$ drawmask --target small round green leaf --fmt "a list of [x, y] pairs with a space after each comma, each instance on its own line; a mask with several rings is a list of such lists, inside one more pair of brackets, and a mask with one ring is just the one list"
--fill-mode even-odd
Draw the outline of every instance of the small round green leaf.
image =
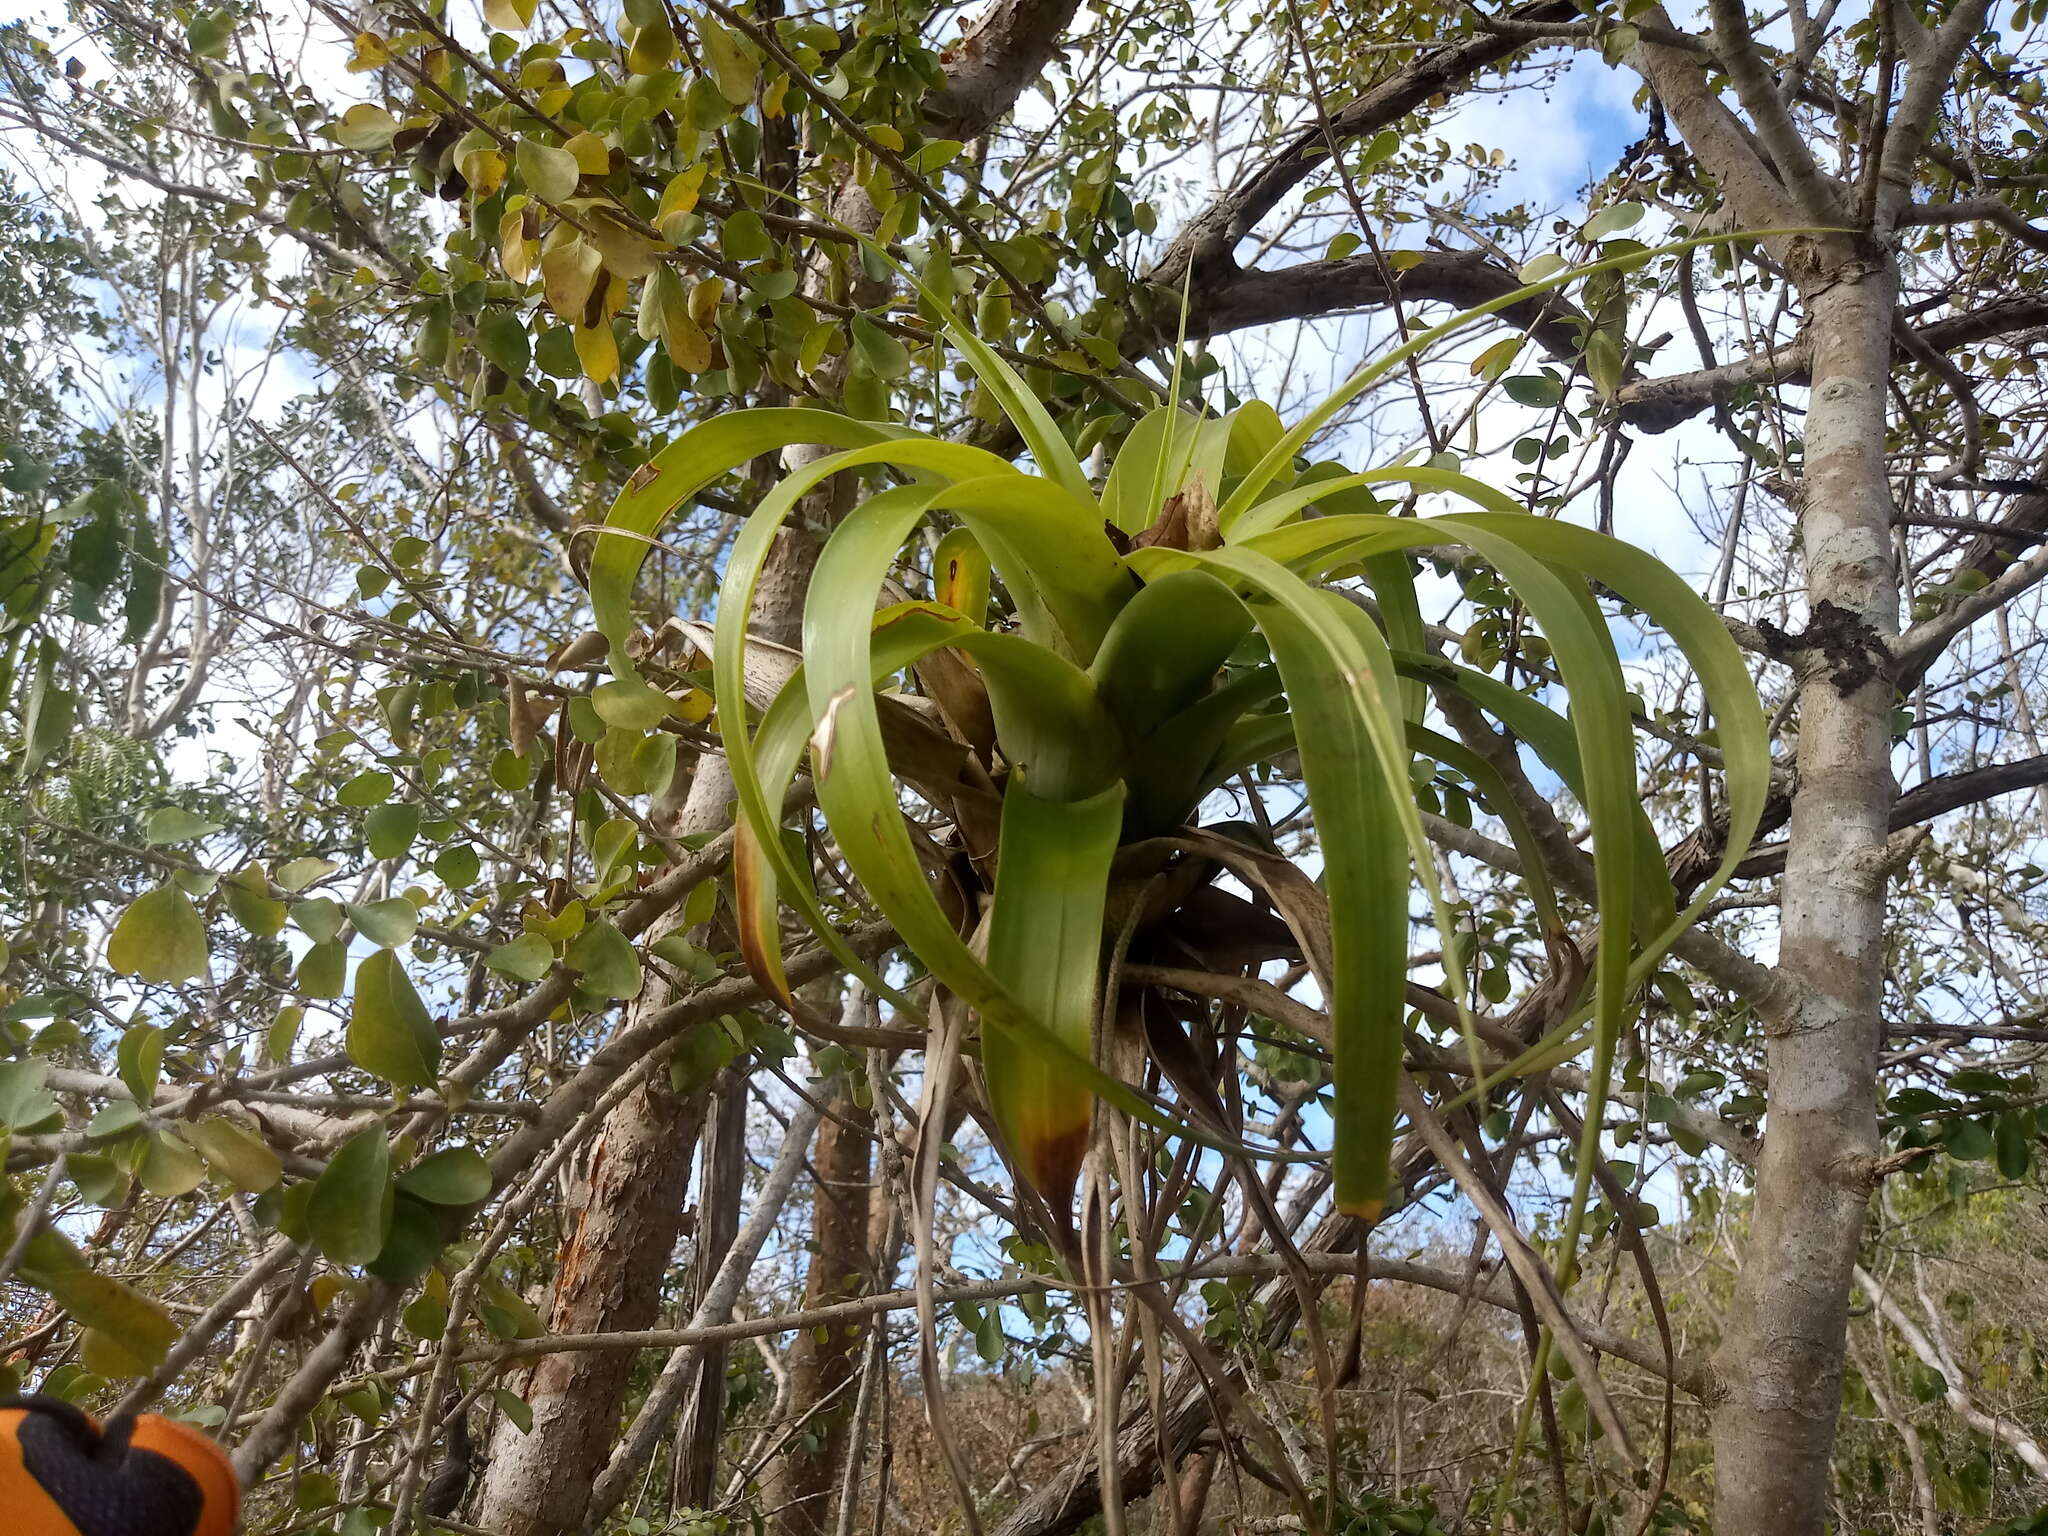
[[305, 1213], [311, 1238], [330, 1261], [345, 1265], [365, 1265], [381, 1253], [392, 1225], [394, 1196], [388, 1165], [388, 1149], [382, 1125], [372, 1125], [343, 1144], [313, 1187]]
[[168, 984], [209, 976], [205, 925], [189, 898], [175, 886], [167, 885], [138, 898], [122, 915], [111, 934], [106, 951], [109, 964], [118, 973], [136, 975], [147, 981]]
[[443, 850], [433, 861], [434, 873], [451, 888], [462, 888], [474, 884], [481, 872], [480, 859], [473, 845], [461, 844]]
[[145, 827], [144, 842], [152, 846], [167, 845], [197, 840], [222, 830], [223, 824], [180, 807], [166, 806], [153, 811]]
[[329, 860], [310, 856], [291, 860], [274, 870], [273, 879], [277, 885], [288, 892], [296, 893], [339, 867]]
[[442, 1213], [401, 1189], [394, 1200], [391, 1225], [381, 1251], [366, 1266], [371, 1274], [396, 1284], [409, 1285], [426, 1274], [444, 1245]]
[[346, 1040], [347, 1053], [357, 1066], [402, 1088], [432, 1085], [441, 1052], [441, 1043], [432, 1021], [395, 952], [385, 948], [363, 961], [358, 970]]
[[282, 1177], [282, 1164], [277, 1154], [255, 1134], [224, 1117], [213, 1117], [179, 1128], [184, 1138], [196, 1148], [209, 1167], [246, 1193], [259, 1194], [276, 1185]]
[[358, 808], [377, 805], [389, 798], [394, 786], [393, 776], [384, 770], [372, 769], [359, 773], [344, 783], [337, 793], [337, 803], [346, 807]]
[[346, 908], [347, 915], [364, 937], [386, 949], [406, 944], [418, 928], [418, 911], [408, 899], [396, 897], [369, 904], [349, 904]]
[[485, 960], [488, 968], [519, 980], [533, 982], [546, 975], [553, 961], [553, 948], [545, 937], [536, 933], [528, 933], [491, 951]]
[[410, 848], [417, 833], [421, 817], [420, 806], [404, 803], [387, 803], [371, 810], [365, 818], [366, 841], [371, 856], [380, 859], [401, 858]]
[[432, 1154], [399, 1176], [399, 1188], [434, 1205], [461, 1206], [477, 1204], [490, 1196], [492, 1179], [488, 1164], [474, 1148], [464, 1146], [449, 1148]]
[[347, 947], [339, 938], [330, 938], [314, 944], [300, 961], [295, 979], [296, 991], [310, 998], [337, 998], [344, 994], [346, 979]]
[[564, 958], [567, 965], [582, 972], [585, 985], [604, 996], [620, 1000], [632, 998], [640, 992], [643, 982], [640, 962], [631, 944], [610, 921], [599, 919], [586, 926], [568, 946]]

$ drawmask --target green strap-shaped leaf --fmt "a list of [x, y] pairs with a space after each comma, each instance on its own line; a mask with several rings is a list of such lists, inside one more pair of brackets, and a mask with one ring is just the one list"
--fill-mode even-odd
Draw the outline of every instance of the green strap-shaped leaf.
[[[1531, 828], [1499, 772], [1483, 758], [1457, 742], [1423, 726], [1409, 722], [1406, 729], [1409, 747], [1458, 771], [1472, 781], [1474, 795], [1483, 810], [1499, 818], [1522, 861], [1531, 899], [1545, 928], [1556, 934], [1564, 930], [1556, 904], [1554, 886]], [[1246, 720], [1232, 731], [1222, 759], [1204, 779], [1203, 794], [1213, 790], [1250, 766], [1297, 746], [1292, 712], [1283, 711]], [[1399, 653], [1395, 653], [1397, 671], [1408, 674]], [[1557, 724], [1568, 733], [1569, 727], [1560, 719]]]
[[977, 627], [987, 624], [991, 567], [989, 557], [970, 529], [960, 527], [948, 531], [939, 541], [932, 558], [934, 600], [960, 613]]
[[1019, 1006], [971, 953], [930, 890], [921, 861], [904, 826], [873, 695], [872, 600], [909, 529], [924, 512], [916, 501], [893, 495], [875, 498], [849, 516], [828, 542], [813, 575], [804, 628], [804, 674], [815, 725], [811, 739], [812, 770], [820, 804], [839, 839], [842, 855], [904, 939], [940, 980], [988, 1017], [1021, 1012]]
[[[1350, 488], [1386, 484], [1410, 484], [1419, 490], [1458, 495], [1484, 509], [1515, 515], [1527, 515], [1521, 505], [1495, 487], [1458, 472], [1427, 466], [1396, 466], [1351, 474], [1292, 488], [1247, 509], [1222, 529], [1227, 543], [1249, 543], [1255, 540], [1264, 552], [1288, 565], [1329, 548], [1340, 547], [1347, 537], [1340, 525], [1346, 518], [1331, 516], [1300, 523], [1294, 521], [1305, 508]], [[1290, 535], [1270, 538], [1284, 527]]]
[[[1246, 767], [1293, 743], [1292, 723], [1283, 715], [1245, 718], [1246, 712], [1276, 697], [1281, 689], [1280, 677], [1272, 667], [1259, 667], [1242, 673], [1175, 714], [1131, 749], [1126, 777], [1129, 788], [1126, 829], [1132, 838], [1164, 834], [1186, 821], [1207, 794]], [[1256, 745], [1269, 737], [1273, 720], [1280, 720], [1281, 745], [1262, 750]]]
[[[1432, 656], [1414, 656], [1397, 652], [1396, 659], [1404, 673], [1426, 684], [1457, 691], [1501, 723], [1533, 752], [1584, 803], [1585, 790], [1577, 743], [1571, 722], [1534, 698], [1485, 673]], [[1635, 932], [1638, 944], [1651, 945], [1669, 930], [1676, 915], [1675, 894], [1656, 831], [1640, 801], [1632, 818], [1636, 868]]]
[[[996, 887], [988, 935], [988, 966], [1027, 1012], [1078, 1056], [1088, 1057], [1096, 1011], [1107, 881], [1123, 820], [1124, 787], [1119, 782], [1084, 800], [1041, 799], [1019, 774], [1012, 777], [1004, 796]], [[1027, 1036], [985, 1019], [982, 1044], [988, 1098], [1011, 1154], [1033, 1185], [1063, 1207], [1086, 1151], [1093, 1097], [1089, 1081]]]
[[1460, 515], [1464, 521], [1522, 542], [1540, 556], [1617, 591], [1676, 642], [1699, 677], [1718, 730], [1729, 813], [1729, 841], [1718, 866], [1657, 952], [1689, 924], [1732, 876], [1754, 840], [1769, 793], [1770, 758], [1767, 720], [1741, 653], [1719, 616], [1682, 577], [1641, 549], [1589, 529], [1555, 520], [1481, 513]]
[[1235, 517], [1261, 500], [1268, 486], [1292, 468], [1296, 456], [1344, 408], [1401, 365], [1446, 338], [1489, 316], [1598, 272], [1631, 270], [1653, 259], [1706, 245], [1753, 240], [1772, 235], [1820, 232], [1813, 229], [1771, 229], [1698, 236], [1569, 268], [1513, 291], [1499, 295], [1420, 332], [1360, 368], [1281, 437], [1242, 480], [1218, 513], [1226, 529]]
[[[1391, 647], [1397, 651], [1407, 649], [1420, 651], [1426, 648], [1426, 633], [1412, 572], [1405, 552], [1371, 556], [1364, 563], [1366, 577], [1379, 607], [1380, 620]], [[1404, 677], [1399, 689], [1404, 716], [1411, 724], [1420, 724], [1426, 708], [1426, 689], [1418, 682]]]
[[[974, 658], [986, 688], [1005, 756], [1013, 767], [1030, 771], [1033, 781], [1066, 798], [1081, 798], [1101, 790], [1115, 777], [1119, 761], [1117, 725], [1088, 675], [1056, 654], [1015, 634], [984, 631], [936, 604], [900, 604], [875, 617], [871, 633], [878, 680], [942, 648], [956, 648]], [[884, 672], [884, 660], [896, 663]]]
[[[793, 1001], [779, 951], [778, 899], [786, 899], [797, 909], [828, 952], [872, 990], [915, 1019], [922, 1012], [850, 948], [785, 848], [779, 833], [782, 798], [804, 753], [813, 721], [804, 669], [800, 666], [763, 714], [758, 735], [749, 736], [744, 681], [743, 633], [728, 628], [723, 600], [714, 657], [714, 676], [719, 698], [719, 721], [739, 806], [734, 853], [735, 897], [743, 957], [751, 972], [789, 1006]], [[906, 505], [921, 505], [922, 497], [912, 488], [900, 488], [880, 495]], [[740, 554], [728, 571], [727, 589], [730, 594]]]
[[948, 297], [895, 257], [886, 245], [861, 231], [842, 226], [879, 260], [889, 266], [917, 290], [940, 320], [945, 336], [966, 359], [972, 372], [1018, 432], [1038, 469], [1077, 500], [1090, 501], [1092, 492], [1087, 474], [1059, 426], [1039, 398], [1012, 366], [956, 318]]
[[1170, 440], [1180, 409], [1168, 404], [1146, 414], [1130, 429], [1112, 464], [1100, 498], [1105, 518], [1124, 533], [1136, 533], [1150, 526], [1159, 512], [1166, 476], [1165, 463], [1170, 451]]
[[[1738, 651], [1713, 611], [1675, 574], [1642, 551], [1591, 530], [1514, 511], [1459, 514], [1425, 520], [1345, 517], [1284, 529], [1250, 541], [1265, 553], [1282, 546], [1301, 563], [1310, 540], [1347, 558], [1451, 538], [1472, 548], [1500, 572], [1546, 634], [1570, 698], [1583, 782], [1581, 797], [1592, 825], [1601, 940], [1595, 966], [1594, 1049], [1587, 1131], [1561, 1253], [1568, 1252], [1583, 1217], [1611, 1063], [1628, 992], [1646, 959], [1661, 955], [1735, 867], [1755, 830], [1768, 786], [1768, 749], [1763, 715]], [[1644, 953], [1633, 962], [1623, 939], [1635, 914], [1636, 871], [1641, 867], [1631, 730], [1625, 683], [1604, 623], [1585, 588], [1586, 580], [1597, 580], [1620, 592], [1669, 633], [1691, 660], [1723, 728], [1732, 836], [1720, 870], [1685, 915], [1674, 915], [1663, 932], [1645, 936]], [[1362, 535], [1356, 544], [1343, 544], [1344, 524]]]
[[[1099, 1068], [1021, 1003], [968, 948], [932, 895], [897, 802], [871, 687], [876, 673], [870, 605], [907, 531], [903, 502], [875, 508], [879, 496], [847, 520], [829, 541], [813, 577], [806, 619], [805, 685], [815, 723], [810, 736], [813, 774], [820, 802], [847, 862], [905, 942], [937, 978], [977, 1011], [982, 1021], [1057, 1059], [1093, 1092], [1146, 1124], [1237, 1155], [1260, 1156], [1253, 1150], [1167, 1117]], [[745, 733], [726, 719], [728, 753], [745, 808], [760, 830], [773, 826]], [[979, 634], [962, 621], [957, 635], [944, 635], [949, 619], [931, 637], [971, 647], [989, 676], [1006, 637]], [[723, 716], [725, 697], [741, 698], [741, 661], [722, 633], [716, 658]], [[986, 481], [932, 497], [969, 521], [985, 508]], [[860, 606], [851, 606], [855, 593], [868, 595]]]
[[1144, 416], [1124, 439], [1101, 494], [1104, 517], [1125, 533], [1138, 533], [1154, 525], [1166, 501], [1196, 477], [1204, 481], [1212, 497], [1219, 497], [1231, 432], [1230, 419], [1204, 419], [1182, 408], [1163, 406]]
[[[1569, 584], [1557, 569], [1530, 551], [1521, 537], [1529, 526], [1552, 526], [1548, 521], [1522, 515], [1458, 514], [1423, 521], [1434, 531], [1449, 531], [1498, 570], [1547, 637], [1571, 701], [1571, 718], [1578, 741], [1585, 784], [1584, 803], [1591, 826], [1600, 936], [1594, 964], [1594, 1044], [1586, 1144], [1581, 1149], [1567, 1232], [1575, 1232], [1583, 1217], [1603, 1114], [1605, 1090], [1627, 1003], [1636, 864], [1632, 828], [1636, 805], [1636, 771], [1626, 686], [1610, 635], [1586, 595], [1583, 577]], [[1486, 517], [1510, 526], [1488, 526]]]
[[1277, 563], [1250, 549], [1230, 548], [1202, 555], [1148, 548], [1129, 558], [1146, 575], [1195, 564], [1236, 578], [1259, 594], [1250, 607], [1286, 686], [1312, 808], [1324, 851], [1334, 974], [1328, 978], [1336, 1083], [1334, 1169], [1339, 1207], [1367, 1217], [1376, 1216], [1386, 1201], [1405, 1008], [1407, 920], [1411, 859], [1418, 860], [1444, 930], [1449, 931], [1419, 817], [1408, 790], [1408, 754], [1392, 655], [1366, 615], [1332, 593], [1314, 589]]
[[624, 677], [632, 672], [623, 647], [631, 628], [631, 594], [651, 540], [676, 510], [706, 486], [754, 458], [800, 444], [817, 444], [845, 449], [864, 447], [893, 438], [901, 429], [856, 420], [834, 412], [796, 408], [769, 408], [729, 412], [693, 427], [643, 465], [611, 507], [603, 527], [624, 536], [596, 535], [588, 578], [597, 628], [611, 641], [614, 670]]
[[1024, 636], [1084, 666], [1091, 660], [1115, 619], [1138, 589], [1103, 535], [1100, 511], [1093, 501], [1070, 497], [1041, 478], [1011, 473], [958, 482], [933, 498], [930, 510], [951, 512], [973, 531], [1011, 594]]
[[[955, 611], [940, 605], [916, 602], [892, 606], [871, 617], [870, 687], [942, 648], [962, 648], [977, 656], [1004, 739], [1023, 761], [1033, 757], [1031, 742], [1043, 739], [1063, 753], [1079, 744], [1100, 748], [1114, 738], [1114, 728], [1096, 700], [1086, 674], [1017, 636], [983, 631]], [[790, 996], [778, 945], [777, 902], [785, 896], [825, 944], [844, 946], [836, 928], [781, 844], [749, 816], [742, 816], [735, 843], [734, 870], [742, 952], [751, 972], [788, 1004]], [[805, 671], [801, 667], [772, 703], [750, 745], [763, 805], [778, 806], [809, 741], [814, 717]], [[876, 991], [915, 1014], [914, 1007], [849, 951], [837, 956]], [[862, 512], [917, 506], [925, 499], [919, 491], [904, 488], [873, 499]], [[1100, 783], [1101, 769], [1090, 763], [1085, 773]]]
[[1089, 669], [1108, 709], [1128, 739], [1140, 740], [1207, 693], [1215, 675], [1251, 627], [1251, 619], [1229, 586], [1204, 570], [1164, 572], [1130, 599], [1112, 624]]
[[1407, 737], [1412, 747], [1468, 778], [1483, 809], [1501, 821], [1522, 863], [1524, 883], [1546, 933], [1561, 934], [1564, 929], [1548, 867], [1529, 823], [1509, 790], [1506, 780], [1492, 764], [1460, 743], [1424, 726], [1409, 724]]

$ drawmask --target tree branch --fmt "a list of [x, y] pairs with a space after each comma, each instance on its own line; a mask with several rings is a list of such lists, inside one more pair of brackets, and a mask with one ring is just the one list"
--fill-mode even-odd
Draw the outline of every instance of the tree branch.
[[[1251, 327], [1395, 303], [1439, 302], [1464, 309], [1526, 286], [1518, 274], [1479, 250], [1456, 252], [1424, 252], [1415, 264], [1395, 273], [1389, 286], [1386, 267], [1376, 255], [1361, 255], [1270, 270], [1230, 268], [1210, 277], [1199, 272], [1189, 298], [1188, 333], [1191, 338], [1211, 337]], [[1581, 354], [1584, 316], [1554, 295], [1525, 301], [1498, 312], [1502, 319], [1525, 330], [1553, 356], [1570, 359]]]
[[[1896, 799], [1889, 820], [1889, 829], [1895, 832], [1961, 808], [2048, 783], [2048, 755], [2038, 755], [2012, 763], [1996, 764], [1956, 773], [1942, 775], [1914, 787]], [[1783, 873], [1788, 845], [1782, 842], [1753, 851], [1738, 867], [1737, 879], [1763, 878]]]
[[[1751, 383], [1810, 384], [1811, 348], [1803, 337], [1783, 347], [1700, 370], [1625, 384], [1616, 397], [1624, 423], [1655, 434], [1670, 430], [1711, 405], [1716, 395]], [[1991, 305], [1919, 327], [1912, 334], [1929, 348], [1942, 352], [2048, 324], [2048, 300], [2027, 298]]]
[[[1148, 273], [1148, 281], [1176, 288], [1192, 264], [1199, 284], [1210, 274], [1235, 267], [1234, 248], [1299, 183], [1327, 163], [1330, 136], [1345, 141], [1392, 125], [1437, 97], [1452, 92], [1482, 70], [1505, 61], [1528, 45], [1526, 38], [1483, 33], [1465, 41], [1435, 47], [1329, 116], [1327, 130], [1321, 121], [1297, 132], [1274, 156], [1188, 221]], [[1566, 0], [1535, 0], [1510, 12], [1509, 20], [1560, 22], [1575, 20], [1579, 12]]]

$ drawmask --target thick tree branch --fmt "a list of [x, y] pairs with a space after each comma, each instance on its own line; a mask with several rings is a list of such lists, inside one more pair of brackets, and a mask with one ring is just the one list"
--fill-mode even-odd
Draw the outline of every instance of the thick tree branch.
[[1994, 224], [2036, 250], [2048, 252], [2048, 232], [2022, 218], [2010, 205], [1997, 198], [1981, 197], [1954, 203], [1918, 205], [1903, 210], [1897, 221], [1900, 225], [1911, 226], [1953, 225], [1986, 222]]
[[[1188, 329], [1190, 337], [1210, 337], [1245, 328], [1394, 303], [1438, 302], [1464, 309], [1524, 287], [1520, 276], [1482, 251], [1426, 252], [1411, 266], [1391, 273], [1376, 255], [1360, 255], [1272, 270], [1227, 269], [1212, 276], [1198, 274], [1189, 302]], [[1554, 357], [1576, 358], [1582, 350], [1584, 317], [1563, 300], [1550, 296], [1520, 303], [1499, 312], [1501, 319], [1525, 330]]]
[[1893, 660], [1901, 686], [1910, 686], [1938, 657], [1950, 641], [1980, 619], [2048, 577], [2048, 545], [2006, 568], [1987, 585], [1959, 599], [1952, 607], [1913, 626], [1893, 644]]
[[1714, 46], [1756, 134], [1774, 162], [1780, 180], [1809, 221], [1822, 224], [1840, 223], [1844, 210], [1833, 186], [1820, 170], [1807, 143], [1779, 94], [1777, 78], [1758, 50], [1741, 0], [1709, 0], [1708, 8], [1713, 24]]
[[995, 124], [1050, 62], [1078, 6], [1078, 0], [998, 0], [964, 36], [941, 53], [947, 83], [924, 102], [925, 120], [940, 132], [964, 140], [979, 137]]
[[[2048, 755], [2036, 755], [2016, 762], [1997, 764], [1940, 776], [1925, 782], [1902, 794], [1895, 802], [1889, 820], [1890, 829], [1895, 832], [1961, 808], [2048, 783]], [[1744, 860], [1737, 872], [1737, 878], [1759, 878], [1782, 873], [1788, 845], [1781, 843], [1759, 849]]]
[[[1696, 371], [1624, 384], [1617, 396], [1623, 422], [1647, 432], [1658, 433], [1674, 428], [1711, 405], [1717, 395], [1746, 385], [1771, 383], [1804, 385], [1811, 382], [1811, 348], [1803, 336], [1781, 348]], [[2048, 324], [2048, 300], [2028, 297], [1990, 305], [1915, 328], [1913, 335], [1931, 349], [1944, 352]]]
[[[1150, 281], [1176, 288], [1192, 263], [1199, 283], [1216, 271], [1234, 268], [1234, 249], [1293, 188], [1327, 163], [1329, 137], [1345, 141], [1391, 126], [1437, 97], [1458, 90], [1479, 72], [1503, 62], [1528, 45], [1524, 38], [1489, 33], [1431, 49], [1329, 116], [1327, 130], [1321, 121], [1299, 131], [1270, 159], [1188, 221], [1148, 274]], [[1574, 20], [1579, 12], [1565, 0], [1539, 0], [1511, 11], [1509, 20], [1559, 22]]]
[[[1711, 84], [1698, 54], [1651, 41], [1646, 35], [1630, 55], [1630, 63], [1648, 84], [1699, 162], [1713, 176], [1739, 223], [1752, 228], [1792, 227], [1809, 222], [1801, 207], [1770, 168], [1749, 129], [1734, 115]], [[1678, 30], [1665, 9], [1657, 5], [1636, 18], [1662, 30]]]
[[1954, 82], [1954, 71], [1966, 47], [1981, 34], [1991, 0], [1960, 0], [1925, 45], [1908, 78], [1906, 89], [1886, 129], [1879, 173], [1879, 196], [1875, 226], [1880, 235], [1890, 232], [1910, 199], [1917, 166], [1942, 101]]

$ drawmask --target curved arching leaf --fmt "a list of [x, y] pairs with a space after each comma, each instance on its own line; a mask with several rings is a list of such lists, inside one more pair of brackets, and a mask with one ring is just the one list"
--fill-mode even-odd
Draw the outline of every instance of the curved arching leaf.
[[612, 668], [622, 678], [633, 674], [624, 646], [631, 629], [631, 594], [651, 540], [676, 510], [708, 485], [760, 455], [807, 443], [852, 450], [901, 436], [904, 430], [815, 409], [777, 407], [727, 412], [691, 428], [637, 470], [610, 509], [601, 530], [594, 537], [588, 579], [597, 628], [610, 641]]

